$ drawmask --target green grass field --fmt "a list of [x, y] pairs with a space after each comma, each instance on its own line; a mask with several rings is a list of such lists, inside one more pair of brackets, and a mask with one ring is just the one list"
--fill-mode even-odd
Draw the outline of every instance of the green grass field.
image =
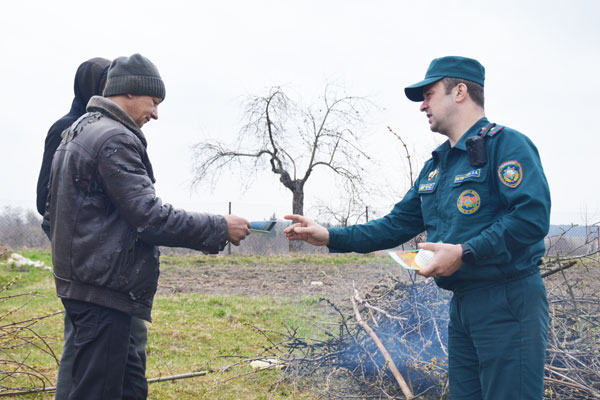
[[[235, 364], [243, 360], [264, 354], [263, 350], [272, 344], [264, 337], [264, 332], [284, 332], [286, 328], [297, 329], [300, 337], [319, 337], [311, 321], [321, 318], [323, 310], [316, 297], [255, 297], [220, 295], [204, 295], [190, 293], [156, 297], [153, 311], [153, 322], [149, 326], [147, 377], [155, 378], [207, 370], [207, 375], [174, 381], [153, 383], [149, 387], [149, 399], [312, 399], [317, 397], [308, 390], [279, 383], [282, 371], [273, 369], [256, 372], [246, 363]], [[27, 266], [17, 268], [0, 264], [0, 298], [0, 326], [2, 333], [0, 344], [3, 359], [15, 362], [4, 366], [2, 370], [14, 370], [16, 362], [23, 363], [19, 369], [22, 373], [4, 377], [3, 385], [11, 387], [32, 388], [54, 386], [62, 347], [62, 312], [32, 323], [23, 321], [62, 311], [62, 305], [56, 295], [51, 271]], [[339, 263], [360, 261], [360, 256], [350, 255], [340, 258], [318, 256], [286, 258], [286, 263]], [[241, 264], [266, 261], [252, 257], [205, 257], [206, 262], [214, 264]], [[41, 260], [50, 266], [51, 260], [48, 252], [23, 251], [19, 253], [33, 260]], [[164, 267], [189, 263], [191, 258], [170, 256], [163, 259]], [[26, 398], [54, 398], [51, 393], [27, 395]], [[14, 325], [28, 327], [17, 332], [7, 333]], [[197, 263], [199, 258], [194, 255], [193, 262]], [[222, 372], [227, 365], [232, 367]]]

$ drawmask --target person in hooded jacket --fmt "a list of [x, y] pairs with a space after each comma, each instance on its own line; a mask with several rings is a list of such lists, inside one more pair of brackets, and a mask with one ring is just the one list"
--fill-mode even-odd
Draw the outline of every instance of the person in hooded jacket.
[[[102, 94], [106, 82], [107, 74], [111, 61], [100, 57], [94, 57], [80, 64], [75, 75], [74, 90], [75, 95], [69, 112], [54, 123], [50, 128], [45, 140], [45, 147], [37, 185], [37, 210], [43, 216], [45, 211], [48, 195], [48, 186], [52, 160], [55, 153], [62, 140], [61, 133], [70, 127], [73, 122], [86, 113], [86, 105], [93, 96]], [[67, 400], [72, 386], [72, 371], [75, 353], [73, 324], [65, 312], [64, 323], [64, 342], [57, 378], [55, 400]], [[131, 333], [135, 340], [136, 348], [145, 369], [147, 334], [147, 328], [144, 321], [138, 318], [132, 318]]]
[[91, 97], [95, 95], [101, 95], [106, 81], [107, 71], [111, 61], [100, 57], [96, 57], [85, 61], [79, 65], [75, 76], [74, 89], [75, 96], [72, 102], [70, 111], [54, 123], [50, 128], [45, 140], [45, 145], [42, 162], [37, 184], [37, 196], [36, 203], [39, 214], [43, 216], [45, 211], [48, 193], [48, 185], [52, 160], [56, 150], [61, 142], [61, 133], [86, 112], [86, 106]]
[[149, 121], [158, 119], [158, 107], [166, 97], [165, 85], [155, 65], [143, 55], [135, 54], [129, 57], [119, 57], [112, 62], [108, 70], [103, 96], [92, 96], [86, 107], [87, 112], [64, 132], [51, 165], [48, 197], [43, 226], [51, 239], [56, 290], [73, 324], [75, 333], [75, 352], [72, 387], [68, 399], [147, 399], [148, 384], [131, 330], [132, 318], [136, 317], [151, 322], [151, 311], [158, 284], [160, 260], [159, 246], [184, 247], [215, 254], [224, 249], [227, 243], [238, 245], [250, 232], [250, 222], [238, 216], [191, 212], [173, 207], [156, 196], [154, 174], [147, 150], [148, 143], [141, 129]]

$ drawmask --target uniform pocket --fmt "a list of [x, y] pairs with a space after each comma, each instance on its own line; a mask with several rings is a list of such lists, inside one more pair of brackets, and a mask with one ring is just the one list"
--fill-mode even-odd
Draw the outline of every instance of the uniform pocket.
[[448, 200], [450, 202], [447, 207], [452, 207], [457, 211], [455, 223], [470, 226], [477, 226], [483, 230], [491, 221], [490, 217], [497, 215], [500, 204], [500, 200], [494, 195], [489, 182], [489, 171], [487, 167], [472, 169], [454, 175], [451, 185], [451, 194]]
[[520, 320], [522, 315], [524, 304], [525, 292], [524, 283], [525, 279], [519, 279], [519, 280], [510, 282], [503, 284], [503, 285], [507, 307], [516, 320]]
[[519, 321], [531, 320], [536, 315], [547, 315], [548, 311], [548, 303], [546, 289], [544, 284], [539, 274], [535, 274], [516, 281], [509, 282], [504, 285], [506, 289], [506, 301], [511, 311]]
[[136, 267], [135, 271], [131, 271], [130, 280], [129, 293], [132, 298], [137, 299], [151, 298], [156, 291], [159, 275], [159, 253], [156, 247], [143, 242], [139, 242], [136, 248], [138, 255], [136, 262]]
[[132, 229], [128, 229], [121, 243], [123, 244], [122, 251], [119, 261], [118, 274], [118, 284], [117, 289], [123, 291], [127, 289], [131, 284], [131, 276], [132, 274], [131, 267], [135, 258], [137, 235]]

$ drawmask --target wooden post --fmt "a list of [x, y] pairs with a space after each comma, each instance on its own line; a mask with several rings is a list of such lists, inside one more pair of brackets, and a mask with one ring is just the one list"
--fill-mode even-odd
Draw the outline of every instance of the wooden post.
[[369, 217], [368, 206], [366, 206], [366, 222], [369, 222]]
[[[232, 203], [230, 200], [228, 210], [228, 214], [231, 215], [232, 209]], [[228, 255], [231, 255], [231, 243], [228, 243]]]

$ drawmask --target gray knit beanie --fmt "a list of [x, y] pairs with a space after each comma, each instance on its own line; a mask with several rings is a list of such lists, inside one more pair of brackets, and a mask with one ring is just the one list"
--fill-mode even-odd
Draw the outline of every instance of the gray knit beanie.
[[139, 54], [135, 54], [129, 57], [117, 57], [111, 64], [108, 71], [106, 85], [102, 96], [107, 97], [124, 94], [145, 95], [164, 99], [166, 93], [165, 86], [155, 65], [145, 57]]

